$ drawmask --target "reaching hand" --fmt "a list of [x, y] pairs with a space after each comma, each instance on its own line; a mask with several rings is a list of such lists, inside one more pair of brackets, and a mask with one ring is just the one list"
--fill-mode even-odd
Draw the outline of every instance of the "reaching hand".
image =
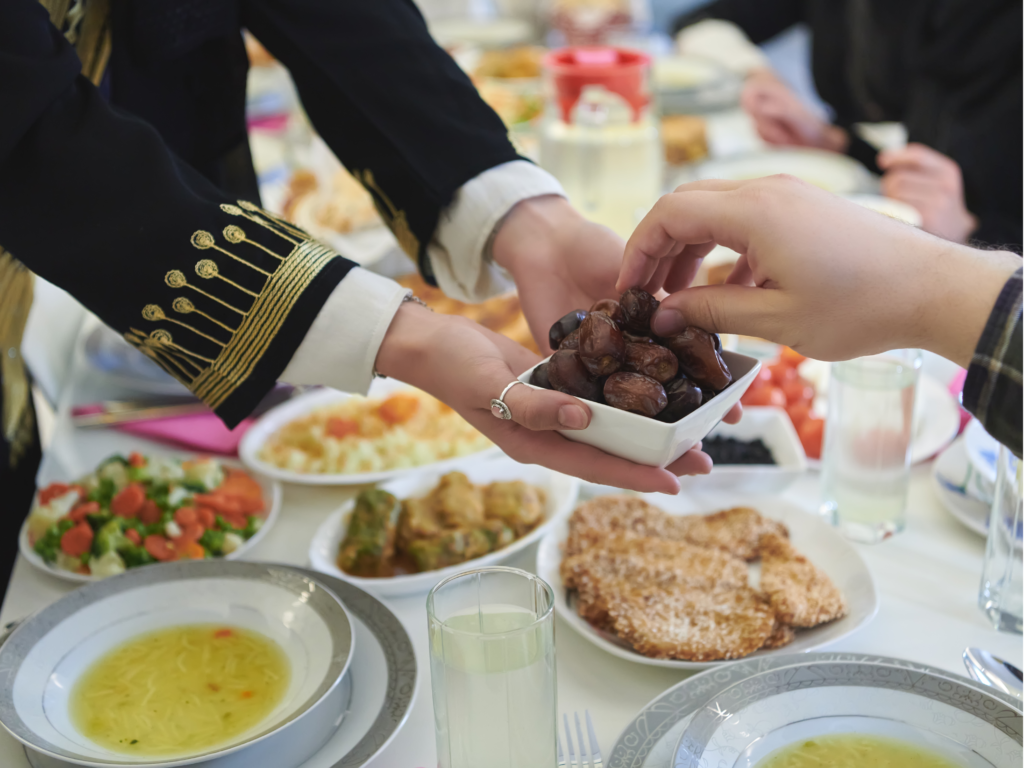
[[760, 69], [750, 75], [744, 85], [741, 95], [741, 105], [754, 121], [756, 129], [763, 140], [774, 145], [813, 147], [839, 152], [845, 151], [848, 138], [842, 129], [831, 125], [814, 113], [770, 70]]
[[[711, 180], [685, 185], [660, 200], [629, 239], [617, 287], [637, 285], [673, 292], [662, 303], [652, 323], [657, 334], [666, 335], [685, 325], [696, 325], [710, 331], [752, 335], [784, 344], [819, 360], [840, 360], [901, 347], [923, 347], [967, 367], [999, 291], [1021, 261], [1015, 254], [980, 251], [940, 240], [912, 227], [829, 194], [788, 176], [739, 182]], [[725, 285], [688, 288], [701, 259], [718, 243], [742, 254]]]
[[963, 243], [977, 227], [978, 221], [965, 207], [961, 169], [954, 160], [922, 144], [912, 143], [902, 149], [885, 151], [878, 155], [877, 163], [885, 172], [881, 181], [881, 190], [885, 196], [910, 204], [921, 213], [923, 229], [944, 239]]
[[521, 385], [513, 386], [504, 397], [513, 419], [501, 420], [492, 415], [489, 402], [522, 372], [540, 360], [537, 356], [510, 340], [463, 318], [435, 314], [408, 302], [399, 309], [379, 350], [376, 370], [427, 391], [454, 409], [517, 462], [539, 464], [586, 480], [644, 492], [678, 493], [679, 485], [676, 475], [708, 473], [712, 465], [709, 456], [694, 449], [665, 469], [640, 465], [612, 456], [590, 446], [568, 440], [553, 430], [585, 428], [589, 423], [591, 413], [586, 402], [558, 392], [537, 390]]

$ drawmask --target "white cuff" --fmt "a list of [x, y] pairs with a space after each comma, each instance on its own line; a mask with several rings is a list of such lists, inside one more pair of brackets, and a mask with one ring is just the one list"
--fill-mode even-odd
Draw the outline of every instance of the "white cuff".
[[355, 266], [335, 288], [325, 303], [279, 380], [295, 385], [324, 385], [346, 392], [366, 394], [373, 379], [373, 370], [379, 347], [403, 299], [410, 291], [391, 280]]
[[498, 165], [476, 176], [458, 190], [451, 204], [441, 213], [435, 234], [427, 250], [439, 287], [449, 297], [471, 303], [508, 292], [514, 288], [514, 284], [505, 270], [491, 261], [490, 254], [483, 252], [496, 226], [515, 204], [525, 199], [546, 195], [566, 196], [564, 190], [554, 177], [530, 162], [518, 160]]
[[768, 58], [754, 45], [740, 28], [731, 22], [713, 19], [707, 19], [682, 29], [676, 36], [677, 49], [682, 54], [697, 56], [714, 61], [737, 73], [745, 76], [755, 69], [769, 67]]

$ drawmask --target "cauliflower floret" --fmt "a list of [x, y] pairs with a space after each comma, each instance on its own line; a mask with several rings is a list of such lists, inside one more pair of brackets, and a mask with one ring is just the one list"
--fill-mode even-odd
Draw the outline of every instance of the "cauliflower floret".
[[89, 567], [91, 574], [101, 578], [116, 575], [125, 571], [126, 567], [124, 562], [120, 556], [116, 551], [111, 550], [98, 557], [94, 556], [89, 559]]
[[244, 540], [240, 535], [230, 532], [225, 534], [223, 548], [223, 553], [227, 555], [239, 549], [244, 544]]
[[168, 495], [168, 502], [170, 506], [176, 508], [192, 498], [193, 492], [182, 486], [175, 486], [170, 491]]
[[71, 556], [62, 551], [58, 551], [55, 563], [56, 567], [62, 570], [74, 572], [80, 572], [81, 564], [80, 558]]
[[202, 484], [207, 491], [211, 491], [220, 485], [224, 479], [224, 472], [220, 463], [213, 459], [199, 459], [201, 460], [183, 462], [185, 480]]
[[150, 457], [145, 468], [149, 477], [155, 480], [166, 482], [185, 479], [186, 473], [181, 464], [176, 460], [163, 457]]
[[165, 524], [165, 535], [169, 538], [179, 538], [182, 534], [182, 530], [175, 521], [171, 520]]
[[98, 470], [97, 474], [100, 479], [107, 479], [113, 481], [116, 489], [120, 490], [129, 483], [126, 466], [119, 461], [110, 461], [103, 466]]
[[28, 530], [29, 540], [33, 543], [45, 535], [46, 531], [62, 517], [68, 514], [77, 503], [79, 499], [78, 490], [72, 490], [60, 496], [53, 498], [45, 505], [37, 505], [32, 511], [28, 520]]

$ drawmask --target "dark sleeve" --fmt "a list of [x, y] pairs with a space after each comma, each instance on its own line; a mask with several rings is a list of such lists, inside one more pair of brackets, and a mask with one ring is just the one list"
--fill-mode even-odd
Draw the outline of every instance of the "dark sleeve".
[[0, 1], [0, 214], [0, 244], [39, 275], [64, 288], [209, 404], [230, 427], [250, 413], [287, 364], [327, 297], [353, 265], [294, 227], [249, 203], [228, 198], [187, 165], [176, 160], [150, 125], [109, 107], [82, 75], [77, 57], [35, 0]]
[[434, 282], [426, 252], [442, 208], [449, 204], [458, 188], [487, 169], [518, 158], [501, 121], [450, 56], [434, 42], [417, 7], [408, 0], [244, 0], [242, 23], [290, 70], [311, 121], [338, 158], [371, 193], [377, 207], [404, 250], [417, 261], [427, 282]]
[[1024, 339], [1022, 335], [1022, 270], [1018, 269], [1005, 285], [996, 302], [971, 361], [963, 392], [963, 407], [976, 417], [993, 437], [1006, 446], [1020, 459], [1022, 449], [1022, 402], [1024, 395], [1022, 388], [1022, 356], [1024, 352]]
[[732, 22], [742, 29], [752, 42], [759, 45], [804, 19], [803, 8], [803, 0], [717, 0], [707, 5], [677, 18], [672, 25], [672, 35], [678, 33], [681, 29], [707, 19], [713, 19]]

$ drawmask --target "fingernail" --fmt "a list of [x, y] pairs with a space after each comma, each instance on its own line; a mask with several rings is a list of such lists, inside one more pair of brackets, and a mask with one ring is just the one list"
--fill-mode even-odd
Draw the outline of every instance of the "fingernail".
[[653, 332], [660, 336], [669, 336], [680, 332], [687, 326], [681, 313], [672, 309], [660, 309], [655, 314], [651, 324]]
[[574, 405], [565, 405], [559, 408], [557, 419], [560, 425], [568, 429], [584, 429], [587, 425], [587, 415], [581, 407]]

